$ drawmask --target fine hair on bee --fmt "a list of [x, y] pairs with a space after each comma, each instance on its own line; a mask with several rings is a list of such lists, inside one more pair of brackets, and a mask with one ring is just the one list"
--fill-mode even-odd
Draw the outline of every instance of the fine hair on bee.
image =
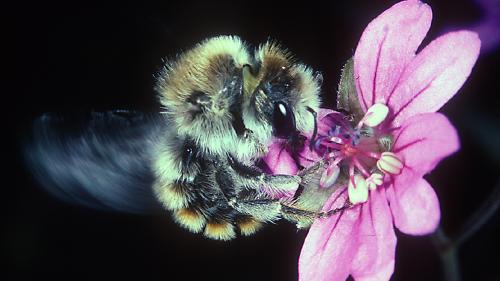
[[329, 216], [343, 208], [321, 213], [322, 206], [332, 191], [316, 189], [324, 165], [321, 161], [293, 175], [268, 174], [262, 159], [273, 141], [281, 140], [297, 162], [300, 149], [310, 149], [304, 146], [305, 133], [312, 132], [312, 139], [316, 134], [316, 113], [319, 109], [322, 77], [303, 64], [296, 61], [289, 52], [274, 41], [268, 41], [254, 50], [236, 36], [220, 36], [203, 41], [167, 63], [157, 76], [156, 90], [162, 107], [162, 114], [147, 114], [129, 111], [115, 111], [103, 113], [92, 113], [79, 126], [78, 133], [68, 133], [61, 124], [66, 120], [47, 114], [35, 123], [33, 136], [27, 147], [25, 155], [36, 177], [46, 189], [65, 200], [90, 206], [135, 212], [147, 212], [158, 207], [148, 199], [155, 198], [162, 207], [170, 211], [178, 224], [192, 232], [217, 240], [231, 240], [239, 234], [246, 236], [254, 234], [263, 224], [283, 218], [296, 223], [298, 227], [307, 227], [315, 218]]

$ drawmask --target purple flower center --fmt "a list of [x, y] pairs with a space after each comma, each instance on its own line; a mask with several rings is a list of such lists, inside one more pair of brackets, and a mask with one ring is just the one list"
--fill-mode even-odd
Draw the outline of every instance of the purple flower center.
[[368, 191], [373, 190], [383, 184], [385, 175], [399, 175], [404, 165], [395, 153], [390, 152], [393, 141], [392, 135], [386, 133], [378, 127], [386, 118], [388, 114], [388, 107], [382, 104], [376, 104], [369, 108], [365, 115], [356, 126], [352, 124], [347, 116], [339, 112], [332, 113], [325, 117], [327, 123], [330, 128], [326, 135], [319, 135], [314, 144], [315, 150], [324, 157], [328, 165], [322, 176], [320, 183], [323, 188], [332, 187], [340, 174], [346, 174], [348, 178], [348, 188], [349, 198], [352, 204], [367, 202], [368, 198]]

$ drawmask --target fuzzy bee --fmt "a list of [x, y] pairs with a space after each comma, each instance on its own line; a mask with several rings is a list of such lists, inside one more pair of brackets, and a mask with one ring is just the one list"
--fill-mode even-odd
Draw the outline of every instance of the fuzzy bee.
[[[76, 122], [51, 114], [44, 115], [35, 122], [33, 135], [27, 146], [25, 155], [34, 174], [44, 187], [61, 199], [93, 207], [138, 213], [151, 211], [160, 205], [171, 212], [175, 221], [184, 228], [212, 239], [227, 240], [235, 238], [238, 233], [246, 236], [255, 233], [263, 224], [284, 218], [304, 227], [320, 214], [321, 204], [311, 207], [301, 201], [302, 193], [308, 195], [306, 184], [314, 178], [321, 165], [316, 165], [296, 175], [276, 175], [268, 174], [261, 160], [273, 139], [283, 139], [288, 149], [303, 150], [303, 133], [315, 130], [315, 112], [319, 110], [321, 75], [314, 75], [311, 69], [295, 61], [288, 52], [273, 42], [266, 43], [253, 51], [237, 37], [223, 36], [203, 41], [167, 64], [158, 76], [156, 88], [163, 110], [162, 114], [145, 114], [128, 111], [116, 111], [101, 113], [92, 113]], [[281, 199], [272, 195], [299, 190], [293, 198]], [[68, 123], [76, 124], [76, 129], [68, 130]]]

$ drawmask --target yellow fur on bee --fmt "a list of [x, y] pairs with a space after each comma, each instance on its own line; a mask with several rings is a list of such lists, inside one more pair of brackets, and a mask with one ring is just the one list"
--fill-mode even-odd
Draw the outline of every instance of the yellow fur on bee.
[[237, 221], [237, 225], [239, 228], [242, 235], [247, 236], [253, 235], [256, 232], [263, 226], [263, 223], [251, 217], [247, 217], [240, 219]]
[[187, 206], [189, 201], [189, 187], [183, 184], [179, 183], [172, 183], [163, 187], [155, 188], [156, 195], [161, 203], [169, 210], [177, 210], [183, 208]]
[[228, 222], [224, 221], [211, 221], [209, 222], [208, 222], [205, 228], [204, 235], [209, 238], [219, 240], [226, 240], [224, 241], [230, 240], [236, 237], [236, 232], [235, 234], [234, 226]]
[[199, 211], [192, 209], [187, 208], [183, 208], [175, 212], [174, 215], [175, 220], [182, 226], [195, 233], [199, 233], [203, 228], [206, 222], [205, 218]]

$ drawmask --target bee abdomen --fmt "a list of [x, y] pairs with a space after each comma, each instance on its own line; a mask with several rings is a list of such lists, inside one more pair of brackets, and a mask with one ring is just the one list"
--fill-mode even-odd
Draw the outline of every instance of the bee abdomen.
[[227, 241], [236, 238], [236, 233], [234, 225], [231, 222], [223, 220], [219, 220], [215, 219], [208, 222], [206, 226], [205, 225], [204, 235], [208, 238]]
[[178, 210], [182, 208], [186, 208], [193, 199], [192, 193], [191, 189], [193, 188], [188, 184], [177, 182], [162, 185], [158, 182], [155, 186], [155, 192], [158, 199], [163, 205], [166, 209], [171, 210]]
[[202, 231], [206, 224], [207, 220], [204, 215], [200, 211], [193, 208], [183, 208], [174, 212], [174, 217], [175, 221], [183, 227], [194, 233], [198, 233]]
[[224, 208], [218, 207], [204, 208], [194, 202], [191, 206], [174, 211], [173, 215], [176, 222], [181, 226], [194, 233], [199, 233], [203, 232], [204, 236], [211, 239], [227, 241], [236, 238], [238, 228], [240, 234], [244, 236], [249, 236], [255, 234], [263, 226], [263, 222], [252, 216], [243, 214], [227, 206]]
[[250, 236], [254, 234], [263, 227], [263, 223], [253, 217], [249, 216], [242, 216], [235, 221], [237, 225], [240, 230], [241, 235], [246, 236]]

